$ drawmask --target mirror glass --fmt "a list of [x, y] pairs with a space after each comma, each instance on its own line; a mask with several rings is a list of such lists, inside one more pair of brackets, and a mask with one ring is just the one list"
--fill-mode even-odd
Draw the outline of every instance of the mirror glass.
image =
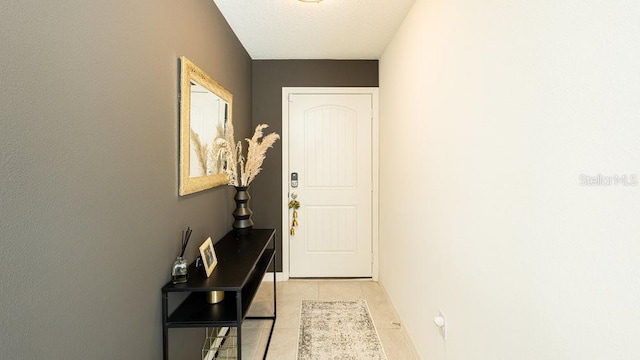
[[224, 129], [227, 119], [228, 104], [218, 96], [214, 94], [196, 82], [191, 82], [191, 87], [190, 94], [191, 98], [190, 111], [190, 139], [191, 143], [190, 150], [190, 165], [189, 178], [218, 174], [222, 172], [221, 163], [217, 158], [210, 153], [214, 146], [213, 141], [219, 137], [224, 137]]
[[224, 137], [224, 130], [227, 122], [231, 121], [232, 95], [185, 57], [181, 57], [180, 122], [180, 178], [179, 195], [186, 195], [228, 183], [228, 178], [223, 171], [223, 163], [216, 155], [214, 144], [215, 138]]

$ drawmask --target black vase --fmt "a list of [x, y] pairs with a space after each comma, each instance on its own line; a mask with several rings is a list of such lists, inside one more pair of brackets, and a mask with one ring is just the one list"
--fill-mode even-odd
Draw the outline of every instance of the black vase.
[[244, 187], [235, 187], [236, 191], [234, 198], [236, 204], [236, 208], [233, 212], [234, 221], [233, 224], [233, 228], [236, 232], [236, 233], [241, 235], [250, 233], [251, 230], [254, 224], [251, 219], [252, 213], [248, 206], [248, 202], [250, 198], [248, 190], [248, 186]]

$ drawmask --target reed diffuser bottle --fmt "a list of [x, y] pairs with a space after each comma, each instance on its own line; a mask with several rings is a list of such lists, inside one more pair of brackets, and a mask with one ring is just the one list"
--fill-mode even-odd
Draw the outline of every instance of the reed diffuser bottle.
[[188, 279], [187, 262], [182, 256], [178, 256], [176, 260], [173, 264], [172, 271], [172, 280], [173, 284], [186, 283]]
[[183, 232], [180, 257], [179, 255], [176, 260], [173, 264], [171, 273], [172, 279], [172, 284], [177, 284], [186, 283], [188, 279], [188, 266], [187, 262], [184, 258], [184, 254], [192, 231], [188, 226], [187, 231]]

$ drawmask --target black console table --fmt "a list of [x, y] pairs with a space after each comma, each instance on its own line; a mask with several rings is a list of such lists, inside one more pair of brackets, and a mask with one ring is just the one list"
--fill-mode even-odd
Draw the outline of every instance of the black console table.
[[[188, 269], [188, 282], [183, 284], [174, 284], [170, 282], [162, 288], [163, 357], [164, 360], [168, 360], [168, 328], [220, 327], [235, 327], [237, 334], [237, 358], [242, 359], [241, 351], [242, 337], [241, 325], [245, 319], [272, 320], [271, 327], [263, 359], [266, 357], [276, 321], [276, 275], [274, 270], [273, 289], [273, 316], [248, 317], [247, 312], [269, 266], [275, 262], [275, 229], [252, 229], [249, 234], [236, 236], [233, 230], [214, 245], [218, 263], [211, 276], [207, 279], [203, 269], [196, 269], [193, 262]], [[168, 312], [168, 299], [169, 293], [187, 292], [191, 293], [170, 315]], [[216, 304], [209, 304], [206, 300], [206, 294], [211, 291], [225, 291], [224, 300]]]

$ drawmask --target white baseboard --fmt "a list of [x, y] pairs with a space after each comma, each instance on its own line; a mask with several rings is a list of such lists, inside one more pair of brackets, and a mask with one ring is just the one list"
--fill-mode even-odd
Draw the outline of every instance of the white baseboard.
[[[276, 272], [276, 282], [287, 281], [288, 279], [283, 272]], [[263, 281], [271, 281], [271, 283], [274, 279], [273, 276], [273, 272], [266, 272], [264, 276]]]
[[387, 300], [397, 317], [400, 322], [400, 329], [405, 337], [411, 352], [413, 353], [415, 359], [421, 360], [423, 358], [419, 354], [416, 347], [415, 348], [415, 343], [413, 337], [408, 333], [403, 325], [404, 323], [400, 317], [384, 286], [380, 281], [378, 283], [382, 289]]

